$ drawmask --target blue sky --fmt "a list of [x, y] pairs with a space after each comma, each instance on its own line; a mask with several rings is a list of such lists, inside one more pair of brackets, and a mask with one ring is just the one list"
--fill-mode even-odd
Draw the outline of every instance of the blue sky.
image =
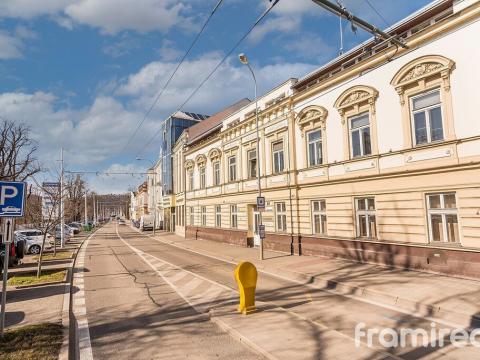
[[[145, 170], [146, 162], [134, 161], [137, 154], [154, 160], [159, 147], [158, 140], [145, 150], [142, 146], [158, 128], [159, 122], [178, 107], [269, 4], [268, 0], [225, 0], [202, 36], [131, 144], [123, 151], [126, 143], [217, 0], [0, 0], [0, 117], [30, 125], [33, 138], [38, 142], [38, 157], [46, 171], [46, 179], [58, 169], [59, 148], [64, 145], [67, 168], [71, 170], [118, 171], [136, 172]], [[309, 0], [280, 0], [277, 6], [183, 110], [211, 114], [241, 98], [253, 96], [250, 76], [237, 60], [236, 54], [246, 52], [258, 75], [260, 91], [264, 92], [291, 77], [300, 77], [335, 57], [339, 49], [339, 20]], [[425, 0], [368, 0], [386, 20], [376, 14], [366, 0], [343, 0], [343, 4], [352, 12], [383, 29], [430, 2]], [[121, 192], [141, 182], [140, 176], [107, 177], [89, 176], [90, 187], [100, 192]], [[370, 36], [361, 30], [354, 34], [344, 22], [344, 46], [347, 50]]]

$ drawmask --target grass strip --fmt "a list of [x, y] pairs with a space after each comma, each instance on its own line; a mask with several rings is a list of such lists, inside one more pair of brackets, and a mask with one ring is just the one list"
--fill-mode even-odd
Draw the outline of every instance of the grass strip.
[[36, 272], [21, 273], [15, 274], [9, 279], [7, 284], [12, 286], [34, 285], [43, 283], [63, 281], [67, 270], [46, 270], [42, 272], [41, 276], [37, 278]]
[[5, 360], [10, 360], [57, 359], [61, 348], [63, 336], [63, 329], [61, 324], [47, 323], [40, 323], [42, 324], [30, 325], [7, 330], [3, 339], [0, 339], [0, 359]]

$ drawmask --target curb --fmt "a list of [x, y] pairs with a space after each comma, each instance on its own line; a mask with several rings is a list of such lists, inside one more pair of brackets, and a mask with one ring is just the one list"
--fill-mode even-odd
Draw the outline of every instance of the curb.
[[65, 285], [65, 289], [63, 301], [62, 316], [63, 335], [63, 339], [58, 359], [61, 360], [70, 360], [70, 335], [71, 331], [70, 326], [70, 318], [71, 312], [72, 296], [71, 292], [73, 279], [73, 271], [75, 267], [75, 264], [79, 251], [84, 244], [86, 240], [90, 238], [93, 234], [101, 228], [100, 227], [92, 233], [85, 237], [72, 255], [70, 265], [67, 269], [67, 281]]
[[[286, 280], [299, 282], [317, 290], [327, 291], [337, 295], [346, 296], [362, 301], [385, 307], [392, 307], [396, 310], [405, 312], [410, 315], [427, 319], [431, 319], [441, 323], [458, 328], [467, 327], [471, 325], [472, 318], [479, 319], [478, 315], [462, 313], [450, 308], [443, 308], [409, 299], [391, 295], [387, 293], [366, 288], [347, 284], [320, 277], [315, 277], [297, 272], [293, 271], [288, 271], [278, 268], [259, 265], [257, 267], [258, 271], [268, 275]], [[205, 256], [233, 264], [237, 264], [238, 260], [229, 256], [225, 256], [206, 250], [195, 249], [185, 245], [180, 245], [173, 241], [162, 240], [150, 234], [142, 234], [162, 243]], [[132, 228], [140, 233], [137, 229]]]

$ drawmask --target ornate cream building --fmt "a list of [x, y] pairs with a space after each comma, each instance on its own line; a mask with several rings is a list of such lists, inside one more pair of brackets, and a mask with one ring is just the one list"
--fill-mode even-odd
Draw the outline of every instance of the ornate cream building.
[[191, 140], [186, 132], [176, 145], [174, 154], [177, 213], [177, 232], [190, 238], [202, 238], [250, 246], [257, 246], [259, 214], [256, 209], [257, 183], [257, 162], [260, 161], [261, 188], [267, 203], [261, 219], [266, 228], [265, 247], [298, 254], [319, 254], [404, 267], [475, 276], [480, 268], [480, 170], [479, 67], [480, 2], [443, 0], [437, 1], [393, 26], [388, 32], [400, 36], [409, 47], [404, 49], [390, 43], [369, 40], [301, 79], [290, 79], [258, 99], [260, 140], [259, 153], [256, 148], [255, 103], [246, 103], [230, 114], [224, 113], [219, 122]]

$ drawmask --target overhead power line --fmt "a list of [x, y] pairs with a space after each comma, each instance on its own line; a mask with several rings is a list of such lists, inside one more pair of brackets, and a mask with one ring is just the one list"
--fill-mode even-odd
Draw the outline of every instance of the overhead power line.
[[369, 0], [364, 0], [367, 4], [377, 15], [385, 24], [388, 28], [390, 26], [389, 22], [386, 19], [376, 8]]
[[[226, 54], [221, 60], [193, 91], [182, 104], [178, 107], [177, 111], [181, 111], [183, 108], [195, 95], [211, 77], [226, 60], [238, 47], [253, 30], [268, 14], [273, 8], [280, 0], [274, 0], [270, 6], [266, 9], [247, 31], [234, 45]], [[140, 156], [144, 150], [148, 147], [161, 131], [161, 126], [139, 151], [138, 155], [136, 156]]]
[[146, 172], [111, 172], [93, 171], [65, 171], [65, 173], [74, 174], [93, 174], [98, 176], [103, 175], [108, 175], [106, 176], [113, 175], [132, 175], [130, 176], [139, 175], [146, 175], [150, 173]]
[[123, 149], [122, 152], [126, 150], [129, 145], [134, 138], [145, 121], [153, 110], [156, 105], [180, 67], [196, 43], [210, 21], [214, 14], [220, 6], [224, 0], [219, 0], [210, 13], [200, 30], [195, 37], [187, 50], [161, 90], [156, 96], [153, 102], [147, 111], [142, 119], [138, 124], [136, 128], [130, 137]]
[[344, 18], [351, 22], [352, 26], [358, 26], [375, 36], [379, 37], [385, 41], [390, 41], [395, 44], [403, 48], [409, 48], [402, 40], [390, 35], [379, 29], [373, 25], [362, 19], [354, 15], [343, 7], [337, 5], [327, 0], [312, 0], [313, 2], [322, 7], [328, 11], [336, 15]]

